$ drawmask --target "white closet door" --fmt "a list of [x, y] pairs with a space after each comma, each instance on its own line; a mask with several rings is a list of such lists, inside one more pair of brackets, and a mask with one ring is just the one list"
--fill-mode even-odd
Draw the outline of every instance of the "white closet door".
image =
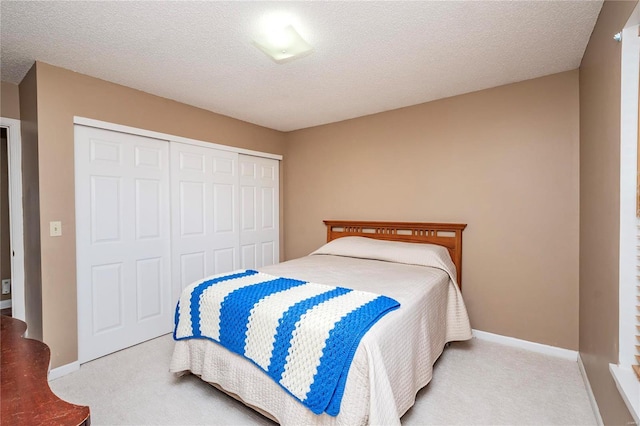
[[76, 125], [75, 130], [75, 154], [77, 266], [79, 349], [79, 362], [85, 362], [169, 332], [172, 328], [173, 301], [171, 297], [170, 264], [169, 177], [168, 142], [150, 138]]
[[238, 215], [238, 153], [225, 151], [194, 145], [171, 142], [172, 200], [172, 232], [173, 296], [176, 301], [179, 297], [181, 290], [193, 282], [213, 274], [228, 272], [239, 268], [238, 242], [239, 238]]
[[279, 161], [272, 159], [244, 155], [240, 155], [239, 161], [240, 171], [240, 213], [241, 217], [240, 236], [240, 259], [241, 267], [246, 269], [257, 268], [277, 263], [279, 262]]

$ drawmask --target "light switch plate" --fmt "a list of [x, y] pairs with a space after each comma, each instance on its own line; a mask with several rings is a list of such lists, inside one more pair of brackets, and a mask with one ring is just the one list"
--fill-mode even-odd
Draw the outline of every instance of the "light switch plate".
[[50, 224], [50, 236], [54, 237], [57, 236], [61, 236], [62, 234], [62, 226], [60, 221], [51, 221]]
[[9, 294], [11, 291], [11, 280], [9, 279], [4, 279], [1, 281], [2, 287], [2, 294]]

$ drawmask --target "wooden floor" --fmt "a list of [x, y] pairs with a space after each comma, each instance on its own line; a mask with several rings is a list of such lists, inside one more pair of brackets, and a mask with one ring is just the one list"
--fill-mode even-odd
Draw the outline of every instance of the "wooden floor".
[[5, 308], [0, 310], [0, 315], [8, 316], [12, 316], [12, 308]]

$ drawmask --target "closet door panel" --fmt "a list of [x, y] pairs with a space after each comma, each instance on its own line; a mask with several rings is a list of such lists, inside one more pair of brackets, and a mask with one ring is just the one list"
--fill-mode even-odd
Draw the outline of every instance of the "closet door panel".
[[262, 229], [265, 230], [274, 230], [276, 227], [276, 210], [275, 206], [276, 198], [276, 189], [273, 187], [262, 187], [261, 190], [261, 202], [260, 210], [262, 215], [261, 219]]
[[210, 240], [212, 269], [210, 274], [217, 274], [232, 271], [239, 268], [239, 224], [238, 179], [238, 154], [234, 152], [224, 151], [208, 148], [212, 170], [211, 182], [212, 188], [211, 242]]
[[181, 238], [190, 237], [206, 237], [207, 229], [206, 230], [207, 205], [206, 183], [202, 181], [191, 181], [181, 180], [178, 186], [179, 210], [180, 219], [179, 230]]
[[228, 184], [213, 184], [213, 232], [219, 235], [222, 235], [226, 233], [231, 234], [234, 232], [235, 218], [235, 213], [234, 208], [235, 202], [234, 198], [235, 186]]
[[261, 244], [261, 262], [263, 266], [277, 263], [277, 258], [275, 250], [275, 242], [266, 242]]
[[235, 260], [235, 256], [236, 248], [228, 248], [226, 249], [222, 249], [214, 250], [214, 273], [221, 273], [227, 271], [231, 271], [236, 269], [237, 262]]
[[161, 237], [161, 212], [163, 208], [161, 205], [161, 189], [162, 181], [155, 179], [135, 179], [135, 212], [136, 236], [137, 240], [154, 239]]
[[222, 151], [200, 146], [171, 142], [171, 156], [172, 216], [173, 294], [174, 300], [178, 300], [181, 290], [193, 282], [214, 274], [231, 271], [238, 268], [239, 262], [238, 237], [239, 233], [238, 218], [237, 169], [237, 153]]
[[170, 262], [169, 179], [168, 142], [150, 138], [76, 125], [75, 130], [76, 194], [76, 222], [79, 361], [85, 362], [169, 332], [172, 326], [172, 312]]
[[248, 232], [253, 232], [257, 231], [257, 212], [256, 208], [257, 202], [257, 192], [255, 187], [246, 184], [241, 186], [240, 190], [242, 195], [241, 200], [241, 211], [242, 223], [241, 230], [243, 233]]
[[90, 203], [91, 227], [91, 241], [95, 244], [110, 242], [117, 242], [121, 240], [122, 217], [121, 210], [121, 196], [122, 178], [117, 176], [90, 176]]
[[180, 278], [179, 282], [182, 289], [195, 281], [200, 280], [206, 276], [206, 251], [198, 251], [200, 252], [184, 253], [179, 255], [179, 264]]
[[162, 258], [155, 257], [136, 261], [136, 268], [137, 311], [137, 318], [139, 321], [149, 319], [158, 316], [162, 314], [162, 301], [160, 297], [161, 291], [159, 287], [163, 277]]
[[278, 263], [279, 259], [279, 162], [276, 160], [246, 155], [239, 155], [240, 168], [241, 214], [240, 246], [242, 251], [241, 260], [241, 267], [247, 269], [260, 267]]
[[259, 263], [257, 257], [257, 249], [256, 244], [248, 244], [241, 246], [241, 263], [243, 269], [253, 269], [258, 267]]
[[95, 336], [116, 329], [124, 327], [124, 322], [123, 299], [124, 295], [122, 271], [122, 262], [116, 263], [99, 265], [91, 267], [91, 274], [92, 272], [90, 293], [91, 297], [91, 318], [82, 318], [83, 321], [91, 321], [92, 327], [92, 334]]

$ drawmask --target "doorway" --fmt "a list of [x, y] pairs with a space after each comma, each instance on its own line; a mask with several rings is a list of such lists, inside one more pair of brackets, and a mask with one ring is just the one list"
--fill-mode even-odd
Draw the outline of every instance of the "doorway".
[[8, 146], [7, 129], [3, 127], [0, 130], [0, 278], [1, 282], [0, 305], [0, 314], [8, 316], [12, 316], [11, 301], [11, 269], [10, 238], [9, 201]]
[[[23, 224], [21, 144], [20, 125], [19, 120], [0, 117], [0, 180], [0, 280], [8, 279], [9, 290], [7, 294], [0, 294], [0, 309], [6, 309], [10, 307], [12, 316], [24, 321], [26, 317], [25, 304], [24, 259]], [[9, 313], [7, 310], [1, 313]]]

